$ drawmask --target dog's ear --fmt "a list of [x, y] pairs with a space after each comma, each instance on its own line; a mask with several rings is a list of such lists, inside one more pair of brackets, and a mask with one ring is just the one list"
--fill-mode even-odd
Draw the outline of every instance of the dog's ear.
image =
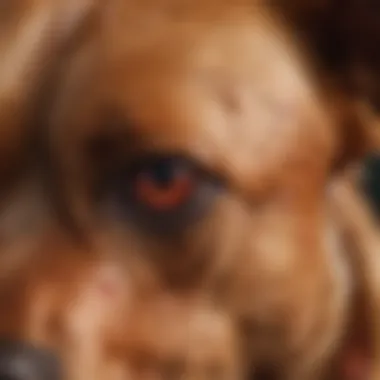
[[[336, 181], [332, 187], [331, 195], [333, 216], [341, 236], [345, 251], [352, 271], [353, 285], [353, 293], [351, 307], [351, 312], [341, 353], [338, 359], [338, 368], [339, 374], [338, 378], [359, 379], [365, 378], [371, 380], [380, 379], [380, 262], [380, 235], [376, 221], [369, 207], [364, 203], [362, 198], [355, 188], [355, 178], [346, 175]], [[356, 374], [351, 373], [356, 370]]]
[[13, 170], [22, 152], [26, 150], [27, 130], [27, 125], [33, 117], [34, 109], [38, 101], [38, 96], [44, 86], [44, 82], [58, 58], [61, 47], [66, 43], [85, 17], [90, 12], [95, 0], [17, 0], [0, 2], [0, 162], [0, 179], [6, 171]]
[[[328, 75], [334, 78], [336, 88], [340, 91], [341, 105], [337, 110], [340, 114], [339, 118], [343, 157], [341, 163], [351, 162], [380, 151], [380, 55], [378, 49], [380, 42], [380, 25], [378, 21], [380, 14], [380, 3], [372, 0], [325, 0], [324, 17], [320, 17], [328, 27], [314, 28], [313, 36], [316, 41], [319, 37], [319, 45], [314, 45]], [[313, 44], [312, 38], [309, 43]]]

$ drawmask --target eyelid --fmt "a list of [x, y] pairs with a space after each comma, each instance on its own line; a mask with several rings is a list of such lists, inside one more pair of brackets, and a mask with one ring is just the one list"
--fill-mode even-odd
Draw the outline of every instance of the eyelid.
[[[131, 222], [137, 227], [162, 238], [166, 236], [180, 233], [189, 226], [205, 216], [211, 208], [218, 195], [225, 187], [222, 180], [190, 158], [179, 154], [155, 154], [138, 156], [116, 169], [109, 173], [109, 180], [103, 181], [104, 186], [101, 198], [115, 211], [114, 215], [120, 220], [126, 220]], [[147, 168], [149, 172], [149, 163], [154, 163], [163, 159], [177, 160], [185, 165], [189, 165], [194, 172], [195, 187], [188, 199], [177, 206], [162, 210], [153, 208], [144, 202], [138, 199], [134, 190], [134, 182], [136, 179], [140, 168]]]
[[148, 167], [158, 161], [168, 159], [172, 161], [178, 160], [178, 163], [182, 164], [190, 169], [195, 173], [201, 178], [210, 179], [208, 180], [224, 183], [225, 181], [221, 175], [205, 165], [194, 157], [176, 152], [171, 153], [169, 152], [149, 152], [151, 153], [140, 154], [133, 157], [129, 159], [127, 164], [125, 168], [126, 173], [131, 177], [135, 176], [141, 169]]

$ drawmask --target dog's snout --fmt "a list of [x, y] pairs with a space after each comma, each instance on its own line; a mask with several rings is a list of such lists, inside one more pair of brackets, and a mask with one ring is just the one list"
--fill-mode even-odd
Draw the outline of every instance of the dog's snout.
[[19, 342], [2, 342], [0, 345], [0, 380], [58, 380], [61, 378], [58, 360], [54, 354], [47, 350], [37, 348], [31, 345]]

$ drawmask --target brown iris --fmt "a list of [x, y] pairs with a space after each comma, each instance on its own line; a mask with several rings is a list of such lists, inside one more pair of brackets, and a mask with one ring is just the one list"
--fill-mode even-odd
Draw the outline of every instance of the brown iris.
[[171, 211], [185, 204], [190, 200], [197, 185], [197, 177], [195, 171], [189, 166], [175, 160], [163, 159], [141, 168], [135, 177], [133, 182], [134, 192], [136, 197], [139, 202], [152, 209], [159, 211]]

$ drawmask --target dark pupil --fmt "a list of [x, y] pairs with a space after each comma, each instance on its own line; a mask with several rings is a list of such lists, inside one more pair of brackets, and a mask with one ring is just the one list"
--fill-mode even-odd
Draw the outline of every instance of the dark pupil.
[[153, 164], [147, 171], [148, 174], [153, 182], [157, 185], [163, 188], [169, 187], [178, 174], [178, 168], [173, 160], [161, 160]]

